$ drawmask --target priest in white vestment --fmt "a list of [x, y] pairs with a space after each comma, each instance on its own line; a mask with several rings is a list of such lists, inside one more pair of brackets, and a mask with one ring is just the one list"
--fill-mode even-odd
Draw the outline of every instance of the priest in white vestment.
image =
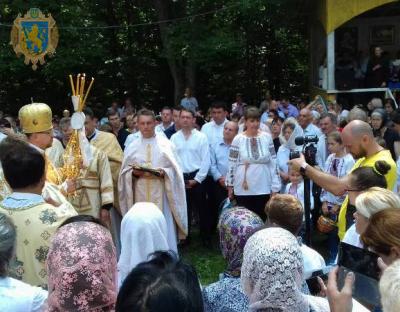
[[[118, 183], [120, 207], [123, 215], [137, 202], [153, 202], [163, 213], [167, 223], [168, 233], [167, 237], [169, 246], [171, 250], [177, 251], [177, 238], [182, 239], [186, 238], [188, 225], [184, 182], [182, 172], [177, 163], [172, 144], [168, 139], [155, 133], [155, 117], [153, 112], [145, 109], [138, 112], [138, 126], [141, 133], [141, 137], [133, 141], [126, 149]], [[143, 168], [156, 169], [160, 176], [142, 170], [132, 169], [133, 165]]]
[[[75, 194], [69, 197], [71, 203], [79, 214], [88, 214], [101, 219], [106, 225], [109, 221], [109, 215], [108, 211], [113, 207], [114, 199], [113, 184], [109, 161], [106, 154], [94, 146], [89, 143], [84, 136], [82, 144], [84, 146], [85, 154], [88, 164], [82, 168], [81, 172], [77, 180], [77, 186]], [[70, 118], [63, 118], [63, 127], [61, 128], [63, 139], [68, 142], [73, 132]]]

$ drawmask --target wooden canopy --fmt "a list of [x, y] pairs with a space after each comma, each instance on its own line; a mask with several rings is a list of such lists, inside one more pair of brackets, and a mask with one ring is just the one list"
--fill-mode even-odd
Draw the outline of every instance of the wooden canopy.
[[318, 14], [319, 18], [323, 25], [327, 34], [331, 33], [333, 31], [351, 19], [367, 11], [386, 4], [397, 1], [398, 0], [317, 0], [318, 4]]

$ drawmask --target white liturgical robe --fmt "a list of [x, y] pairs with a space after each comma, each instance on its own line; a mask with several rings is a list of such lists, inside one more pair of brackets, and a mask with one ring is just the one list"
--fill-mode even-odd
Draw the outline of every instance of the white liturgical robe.
[[[180, 238], [185, 238], [187, 235], [188, 222], [183, 174], [178, 165], [173, 150], [173, 146], [169, 140], [158, 134], [151, 138], [139, 138], [131, 143], [126, 149], [118, 184], [119, 188], [119, 198], [121, 211], [124, 216], [136, 202], [153, 202], [163, 213], [167, 222], [168, 232], [168, 240], [170, 249], [177, 251], [177, 229]], [[135, 178], [132, 173], [132, 165], [137, 165], [154, 169], [162, 169], [165, 174], [163, 178], [159, 178], [154, 176]]]

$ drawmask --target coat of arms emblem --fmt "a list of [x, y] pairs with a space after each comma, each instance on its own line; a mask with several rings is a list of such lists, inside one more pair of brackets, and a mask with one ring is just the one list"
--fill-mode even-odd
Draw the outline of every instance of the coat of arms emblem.
[[23, 54], [25, 57], [25, 65], [32, 63], [32, 69], [36, 71], [38, 61], [42, 66], [45, 62], [45, 56], [54, 54], [58, 43], [58, 30], [56, 26], [56, 23], [50, 13], [46, 16], [38, 9], [32, 7], [22, 18], [20, 13], [15, 20], [11, 32], [11, 43], [15, 52], [18, 57]]

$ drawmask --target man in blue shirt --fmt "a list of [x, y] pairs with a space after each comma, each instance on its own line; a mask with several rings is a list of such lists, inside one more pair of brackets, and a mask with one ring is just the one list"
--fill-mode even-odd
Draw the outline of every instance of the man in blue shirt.
[[185, 108], [193, 111], [196, 112], [199, 110], [199, 106], [196, 98], [192, 96], [192, 91], [189, 87], [185, 89], [184, 98], [181, 99], [180, 105]]
[[292, 117], [297, 118], [299, 114], [299, 112], [297, 108], [292, 104], [289, 101], [287, 97], [283, 97], [279, 106], [279, 111], [281, 111], [285, 116], [285, 118]]
[[[211, 166], [210, 170], [213, 178], [215, 182], [215, 194], [218, 205], [224, 200], [226, 199], [228, 195], [225, 183], [225, 178], [228, 170], [229, 154], [229, 150], [232, 142], [234, 138], [238, 132], [238, 123], [230, 121], [225, 123], [223, 134], [223, 139], [216, 143], [212, 145], [210, 150], [211, 160]], [[218, 218], [218, 213], [216, 213], [216, 218]]]

